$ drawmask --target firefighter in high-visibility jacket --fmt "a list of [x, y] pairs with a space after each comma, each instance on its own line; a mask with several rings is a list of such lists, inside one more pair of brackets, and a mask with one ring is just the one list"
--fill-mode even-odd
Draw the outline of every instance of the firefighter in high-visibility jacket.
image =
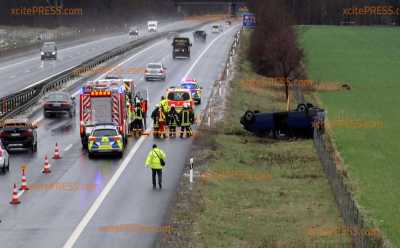
[[160, 105], [161, 109], [164, 113], [166, 116], [169, 111], [169, 108], [167, 99], [165, 99], [165, 96], [162, 96], [160, 101]]
[[188, 137], [192, 136], [192, 131], [191, 126], [194, 122], [195, 120], [193, 111], [190, 107], [189, 104], [185, 103], [184, 106], [183, 110], [179, 113], [179, 120], [181, 128], [180, 138], [181, 137], [182, 139], [186, 130], [186, 136]]
[[133, 111], [133, 134], [136, 138], [136, 136], [140, 136], [143, 132], [143, 111], [141, 107], [140, 103], [141, 102], [137, 103]]
[[159, 105], [157, 104], [151, 115], [151, 117], [153, 120], [153, 133], [154, 137], [159, 137], [160, 135], [159, 129], [160, 127], [159, 123], [160, 111], [161, 113]]
[[178, 124], [179, 120], [179, 117], [177, 112], [175, 108], [175, 105], [172, 104], [167, 116], [167, 122], [169, 130], [169, 137], [176, 137], [176, 128]]

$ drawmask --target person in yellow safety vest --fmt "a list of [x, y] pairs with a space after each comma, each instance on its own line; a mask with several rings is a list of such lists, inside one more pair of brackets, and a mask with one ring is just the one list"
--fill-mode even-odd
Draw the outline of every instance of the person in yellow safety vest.
[[153, 189], [156, 189], [156, 174], [158, 178], [158, 183], [160, 190], [162, 187], [162, 170], [165, 165], [166, 155], [162, 150], [158, 148], [156, 144], [153, 144], [152, 150], [148, 153], [145, 164], [146, 164], [146, 167], [150, 167], [152, 171], [152, 179]]
[[185, 103], [184, 106], [183, 110], [179, 113], [179, 120], [181, 128], [180, 138], [181, 137], [182, 139], [185, 131], [186, 129], [186, 133], [187, 137], [193, 136], [192, 135], [191, 125], [194, 123], [194, 114], [192, 110], [190, 109], [189, 104]]
[[165, 139], [166, 137], [166, 121], [167, 113], [169, 112], [165, 113], [163, 113], [165, 112], [161, 110], [161, 106], [160, 108], [159, 115], [159, 135], [164, 137]]
[[135, 109], [134, 107], [133, 116], [133, 133], [135, 137], [141, 135], [143, 131], [143, 112], [140, 103], [141, 102], [137, 103]]
[[156, 105], [154, 110], [153, 111], [151, 115], [151, 117], [153, 120], [153, 133], [154, 137], [159, 137], [160, 134], [159, 129], [160, 125], [159, 124], [160, 110], [160, 106], [158, 105]]
[[168, 113], [167, 118], [167, 122], [169, 129], [169, 137], [176, 137], [176, 128], [178, 124], [179, 118], [178, 114], [175, 108], [175, 106], [176, 105], [172, 104], [169, 112]]
[[162, 96], [160, 102], [160, 106], [165, 115], [167, 115], [167, 114], [169, 111], [168, 100], [164, 98], [166, 97], [164, 96]]

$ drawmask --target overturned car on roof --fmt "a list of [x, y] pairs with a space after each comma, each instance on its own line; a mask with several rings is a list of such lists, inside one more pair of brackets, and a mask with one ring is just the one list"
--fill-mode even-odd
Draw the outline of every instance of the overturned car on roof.
[[310, 103], [302, 103], [297, 106], [296, 110], [292, 111], [262, 113], [258, 111], [246, 111], [244, 115], [241, 117], [240, 122], [246, 130], [258, 136], [272, 136], [275, 138], [284, 136], [285, 137], [291, 137], [312, 138], [315, 128], [322, 132], [324, 129], [325, 112], [322, 108], [315, 107]]

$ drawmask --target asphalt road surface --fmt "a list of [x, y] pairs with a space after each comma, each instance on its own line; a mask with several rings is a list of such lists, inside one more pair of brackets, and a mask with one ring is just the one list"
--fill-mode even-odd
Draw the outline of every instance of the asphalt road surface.
[[[40, 61], [40, 52], [38, 49], [37, 53], [26, 53], [28, 55], [5, 61], [0, 61], [0, 73], [2, 77], [0, 96], [1, 97], [8, 95], [24, 88], [34, 83], [77, 65], [89, 59], [126, 43], [136, 38], [129, 37], [127, 32], [126, 34], [107, 37], [101, 39], [67, 47], [58, 50], [57, 60], [50, 60]], [[200, 22], [195, 21], [178, 21], [170, 23], [160, 23], [159, 32], [194, 26]], [[140, 37], [152, 35], [145, 30], [140, 30]]]
[[[11, 157], [10, 173], [0, 176], [0, 244], [1, 248], [12, 247], [39, 247], [43, 248], [64, 247], [156, 247], [161, 233], [166, 230], [173, 232], [164, 221], [167, 208], [176, 191], [192, 143], [191, 139], [175, 139], [157, 140], [150, 136], [143, 136], [139, 139], [130, 138], [128, 146], [122, 159], [105, 157], [89, 160], [86, 152], [81, 147], [79, 133], [79, 113], [73, 118], [45, 119], [39, 114], [33, 117], [39, 120], [38, 134], [39, 138], [38, 152], [34, 154], [23, 151], [12, 152]], [[207, 42], [193, 42], [190, 59], [172, 60], [170, 40], [165, 39], [150, 44], [139, 52], [126, 57], [117, 65], [125, 68], [136, 67], [143, 67], [150, 62], [163, 62], [167, 68], [167, 81], [145, 82], [142, 74], [124, 74], [124, 78], [134, 78], [140, 90], [148, 90], [150, 94], [150, 112], [168, 87], [178, 84], [183, 77], [189, 76], [198, 80], [203, 88], [203, 103], [196, 108], [196, 113], [205, 107], [214, 82], [222, 72], [235, 32], [239, 29], [238, 25], [230, 27], [220, 34], [210, 34], [210, 24], [204, 27], [208, 34]], [[153, 143], [157, 143], [167, 154], [167, 164], [164, 173], [163, 189], [154, 191], [151, 182], [151, 171], [144, 167], [144, 161]], [[10, 205], [12, 184], [16, 182], [20, 184], [21, 173], [19, 167], [26, 163], [28, 183], [35, 186], [30, 191], [20, 193], [21, 205]], [[55, 141], [61, 146], [62, 160], [50, 160], [52, 173], [47, 175], [41, 173], [45, 155], [53, 156]], [[57, 188], [39, 189], [39, 185], [58, 184]], [[128, 225], [106, 232], [101, 228], [121, 225]], [[96, 75], [93, 79], [104, 77], [106, 75]], [[70, 92], [77, 96], [77, 88]], [[71, 190], [71, 185], [78, 188]]]

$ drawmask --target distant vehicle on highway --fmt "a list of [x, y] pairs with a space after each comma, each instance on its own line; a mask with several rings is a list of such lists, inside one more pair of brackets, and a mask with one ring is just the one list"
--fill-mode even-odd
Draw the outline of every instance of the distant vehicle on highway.
[[57, 58], [57, 47], [55, 42], [44, 42], [41, 49], [41, 60], [52, 59], [56, 60]]
[[9, 159], [9, 155], [7, 151], [1, 141], [0, 142], [0, 164], [2, 172], [5, 173], [7, 171], [9, 171], [9, 166], [10, 162]]
[[8, 119], [1, 123], [0, 124], [0, 139], [4, 147], [8, 151], [14, 148], [20, 148], [31, 149], [33, 153], [37, 151], [37, 135], [36, 128], [37, 130], [37, 125], [31, 122], [27, 119]]
[[189, 78], [188, 78], [181, 80], [181, 84], [180, 86], [181, 88], [190, 90], [191, 94], [192, 97], [196, 105], [197, 104], [201, 104], [201, 100], [202, 88], [199, 84], [197, 80]]
[[117, 127], [112, 123], [103, 123], [105, 124], [97, 123], [93, 128], [88, 139], [88, 154], [89, 158], [93, 158], [97, 154], [114, 154], [119, 155], [117, 156], [122, 158], [125, 147], [124, 140], [122, 136]]
[[282, 136], [293, 137], [299, 137], [312, 138], [315, 127], [322, 131], [324, 127], [324, 110], [316, 107], [309, 103], [305, 104], [299, 104], [295, 111], [291, 111], [266, 113], [261, 113], [257, 111], [246, 111], [244, 115], [241, 118], [240, 122], [245, 129], [259, 136], [263, 136], [272, 134], [274, 138]]
[[180, 58], [190, 58], [190, 48], [192, 45], [189, 38], [185, 37], [175, 37], [172, 43], [173, 49], [172, 53], [173, 59]]
[[219, 33], [220, 31], [219, 25], [213, 25], [212, 28], [212, 33]]
[[195, 107], [191, 92], [189, 89], [185, 89], [178, 87], [170, 87], [167, 91], [167, 96], [168, 106], [175, 105], [176, 112], [180, 112], [183, 108], [185, 103], [189, 104], [193, 109]]
[[139, 30], [135, 27], [131, 27], [133, 28], [130, 28], [129, 32], [129, 36], [131, 36], [135, 37], [139, 36]]
[[70, 118], [71, 117], [75, 116], [75, 98], [71, 96], [68, 93], [64, 92], [56, 91], [58, 92], [52, 92], [50, 93], [44, 98], [43, 113], [46, 118], [56, 115], [68, 114]]
[[228, 20], [225, 22], [228, 27], [231, 25], [231, 21], [229, 20]]
[[161, 63], [151, 63], [147, 64], [144, 74], [144, 77], [146, 81], [150, 81], [148, 80], [153, 79], [165, 80], [166, 78], [166, 67]]
[[193, 37], [195, 41], [199, 40], [204, 41], [206, 41], [206, 37], [207, 35], [205, 31], [203, 30], [197, 30], [193, 33]]
[[153, 21], [148, 21], [147, 25], [148, 27], [148, 32], [157, 32], [158, 30], [158, 21], [152, 20]]

